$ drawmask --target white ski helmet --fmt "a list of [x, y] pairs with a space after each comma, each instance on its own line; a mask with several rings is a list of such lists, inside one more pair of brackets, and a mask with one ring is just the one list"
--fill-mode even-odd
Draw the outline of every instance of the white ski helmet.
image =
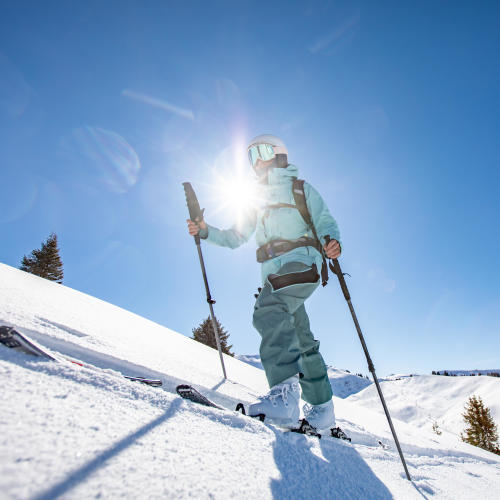
[[259, 158], [265, 161], [269, 160], [273, 158], [277, 158], [278, 162], [276, 166], [283, 167], [287, 166], [287, 159], [288, 151], [283, 141], [275, 136], [268, 134], [262, 134], [251, 140], [247, 148], [250, 164], [254, 166], [258, 158]]
[[270, 134], [263, 134], [257, 136], [251, 140], [247, 148], [248, 150], [252, 145], [265, 144], [269, 144], [275, 148], [276, 154], [288, 154], [288, 150], [287, 150], [286, 146], [282, 140], [275, 136]]

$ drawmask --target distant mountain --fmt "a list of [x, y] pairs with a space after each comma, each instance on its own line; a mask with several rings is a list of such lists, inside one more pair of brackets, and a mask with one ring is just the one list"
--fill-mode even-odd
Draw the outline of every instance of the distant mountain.
[[478, 376], [482, 375], [500, 377], [500, 369], [488, 369], [486, 370], [441, 370], [436, 372], [437, 375], [445, 375], [446, 373], [451, 376]]

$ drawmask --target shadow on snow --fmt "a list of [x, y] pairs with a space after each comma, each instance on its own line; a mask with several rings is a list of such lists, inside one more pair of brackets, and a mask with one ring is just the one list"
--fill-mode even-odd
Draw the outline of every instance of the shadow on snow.
[[274, 445], [274, 457], [276, 465], [281, 474], [281, 478], [272, 480], [271, 489], [274, 498], [279, 499], [349, 499], [369, 498], [374, 499], [393, 499], [392, 495], [384, 484], [377, 477], [353, 447], [340, 442], [334, 442], [329, 439], [319, 439], [319, 447], [315, 447], [315, 441], [302, 435], [287, 433], [275, 430], [276, 438]]
[[164, 413], [150, 422], [144, 425], [134, 432], [125, 437], [82, 466], [67, 475], [67, 477], [44, 492], [33, 497], [32, 500], [51, 500], [60, 496], [66, 493], [77, 486], [85, 480], [108, 461], [124, 451], [142, 437], [147, 434], [167, 420], [171, 418], [176, 412], [183, 401], [180, 398], [173, 401]]

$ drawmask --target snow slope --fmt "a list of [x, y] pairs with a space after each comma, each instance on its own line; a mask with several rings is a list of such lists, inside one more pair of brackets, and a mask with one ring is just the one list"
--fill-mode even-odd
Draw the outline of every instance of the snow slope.
[[[158, 377], [170, 375], [165, 381], [168, 390], [175, 390], [175, 386], [185, 380], [209, 388], [215, 387], [221, 380], [221, 370], [218, 352], [180, 334], [122, 309], [85, 294], [20, 271], [0, 263], [0, 321], [5, 324], [23, 328], [23, 332], [44, 346], [103, 368], [126, 368], [128, 374]], [[225, 365], [232, 380], [245, 388], [245, 396], [268, 390], [267, 381], [262, 371], [224, 354]], [[226, 384], [218, 393], [232, 395], [232, 384]], [[236, 395], [241, 396], [241, 388]]]
[[[182, 400], [173, 391], [179, 381], [191, 382], [221, 404], [231, 407], [239, 400], [246, 402], [268, 388], [262, 370], [226, 356], [228, 382], [222, 379], [217, 352], [168, 329], [89, 296], [0, 264], [0, 324], [11, 324], [54, 352], [66, 354], [89, 363], [87, 367], [41, 360], [0, 347], [0, 498], [18, 499], [89, 498], [232, 498], [384, 498], [496, 498], [500, 487], [500, 457], [465, 444], [446, 432], [440, 437], [398, 420], [394, 420], [414, 482], [406, 481], [385, 420], [374, 403], [372, 408], [347, 399], [334, 398], [338, 423], [353, 439], [353, 445], [327, 437], [320, 440], [282, 431], [233, 412], [207, 408]], [[118, 372], [162, 378], [164, 389], [153, 388], [125, 380]], [[391, 446], [387, 450], [378, 445], [379, 440]]]
[[[500, 422], [500, 378], [485, 376], [475, 376], [453, 377], [433, 375], [415, 375], [390, 381], [386, 381], [381, 384], [383, 392], [393, 416], [418, 427], [431, 432], [433, 423], [437, 422], [439, 429], [452, 433], [458, 437], [465, 427], [462, 415], [466, 402], [471, 395], [480, 395], [486, 407], [490, 408], [492, 417], [496, 422]], [[371, 409], [377, 408], [378, 396], [375, 386], [370, 386], [361, 392], [351, 395], [348, 400]]]
[[354, 375], [344, 370], [328, 367], [328, 375], [334, 396], [341, 398], [346, 398], [351, 395], [359, 392], [374, 383], [360, 376]]

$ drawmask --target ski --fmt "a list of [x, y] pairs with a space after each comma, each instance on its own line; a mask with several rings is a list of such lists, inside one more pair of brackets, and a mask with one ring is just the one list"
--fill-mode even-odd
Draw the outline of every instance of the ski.
[[[192, 386], [185, 384], [177, 385], [176, 391], [178, 395], [185, 399], [198, 404], [209, 407], [227, 411], [228, 409], [220, 406], [213, 402]], [[287, 431], [317, 437], [319, 440], [322, 436], [319, 432], [304, 419], [299, 421], [299, 426], [295, 428], [286, 429]], [[247, 415], [243, 403], [238, 403], [236, 407], [235, 411], [249, 417], [258, 419], [264, 423], [265, 419], [265, 415], [261, 414], [253, 416]], [[331, 437], [342, 439], [350, 442], [352, 440], [338, 427], [331, 430]]]
[[[26, 336], [12, 327], [1, 325], [0, 328], [0, 343], [11, 349], [30, 355], [44, 358], [53, 361], [58, 361], [58, 359], [46, 351]], [[162, 381], [157, 379], [151, 379], [143, 377], [136, 377], [123, 375], [126, 379], [139, 382], [148, 385], [156, 387], [162, 386]], [[86, 365], [78, 361], [63, 357], [68, 361], [83, 367]]]
[[151, 379], [143, 377], [137, 377], [124, 375], [125, 378], [132, 381], [136, 381], [141, 383], [155, 387], [161, 387], [162, 385], [162, 381], [158, 379]]
[[215, 408], [222, 410], [226, 409], [215, 404], [202, 394], [193, 387], [185, 384], [181, 384], [176, 387], [176, 391], [179, 396], [192, 402], [200, 404], [204, 406]]
[[0, 326], [0, 342], [7, 347], [23, 353], [52, 360], [56, 360], [55, 358], [34, 343], [29, 339], [17, 331], [12, 327]]

